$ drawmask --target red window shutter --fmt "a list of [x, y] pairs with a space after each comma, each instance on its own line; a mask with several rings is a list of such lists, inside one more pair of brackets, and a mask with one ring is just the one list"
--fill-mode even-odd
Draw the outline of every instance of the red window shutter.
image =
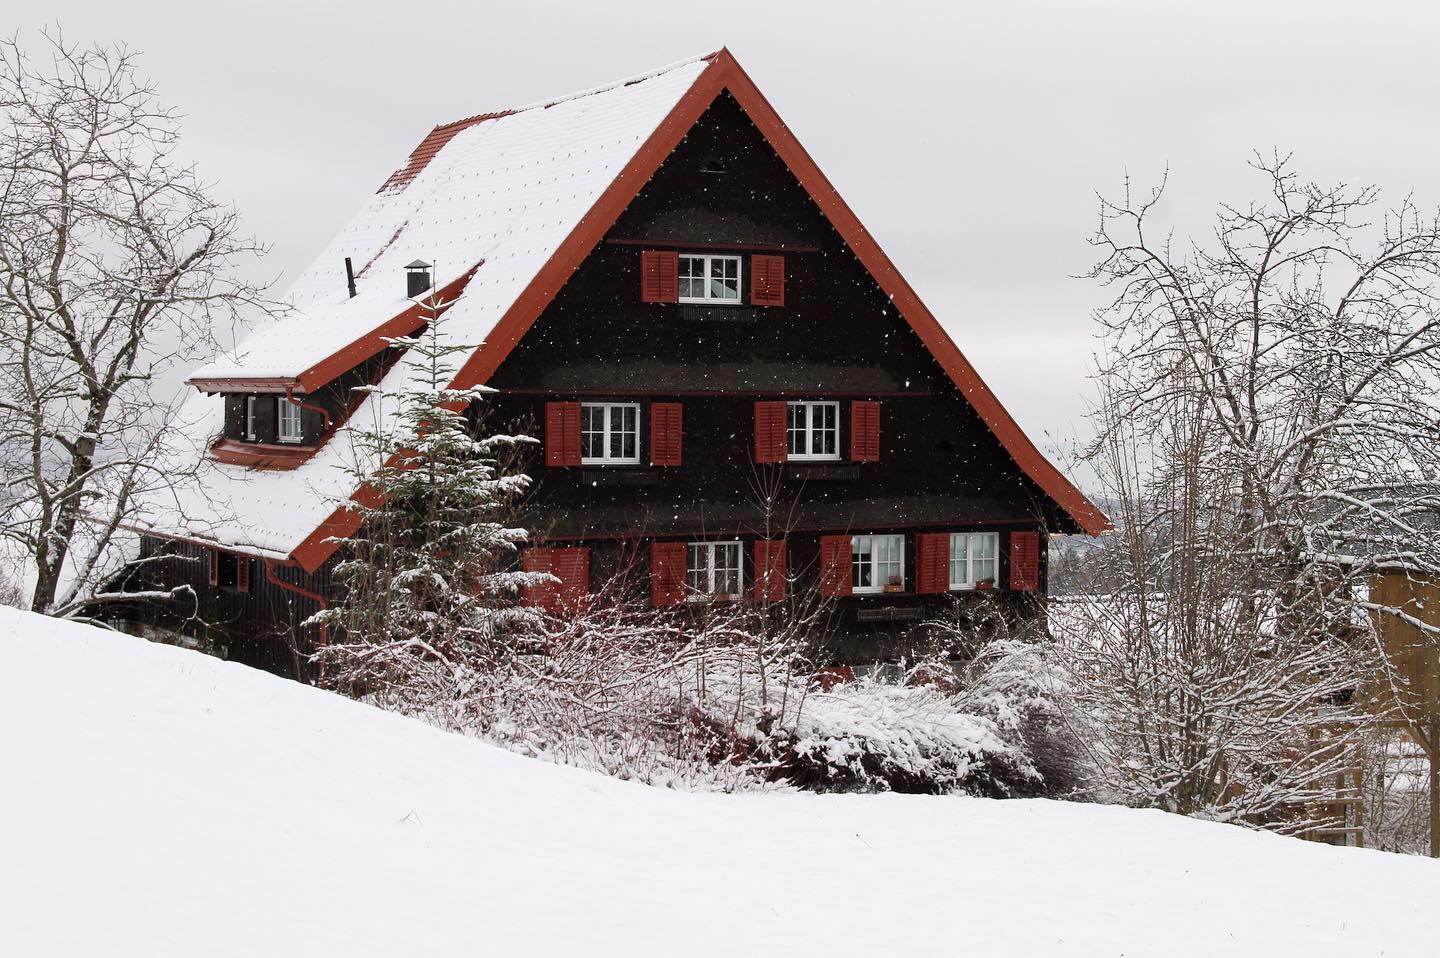
[[[553, 573], [553, 550], [549, 548], [531, 548], [523, 551], [521, 559], [522, 570], [527, 573]], [[549, 609], [551, 604], [551, 594], [555, 591], [553, 582], [541, 584], [526, 585], [523, 590], [523, 601], [525, 605]]]
[[851, 403], [851, 459], [855, 461], [876, 462], [880, 460], [880, 403], [876, 401], [866, 401], [856, 400]]
[[935, 594], [947, 592], [949, 588], [950, 535], [946, 533], [923, 533], [916, 536], [916, 566], [917, 592], [927, 594]]
[[655, 466], [680, 466], [682, 462], [682, 405], [678, 403], [651, 403], [650, 408], [650, 450], [651, 464]]
[[754, 545], [754, 557], [753, 568], [755, 600], [761, 602], [775, 602], [784, 601], [786, 594], [787, 556], [787, 541], [783, 540], [757, 540]]
[[1010, 534], [1010, 587], [1015, 590], [1032, 591], [1039, 588], [1040, 573], [1039, 560], [1039, 547], [1040, 533], [1033, 531], [1017, 531]]
[[525, 587], [523, 600], [526, 605], [539, 607], [553, 613], [576, 606], [588, 592], [588, 549], [583, 547], [535, 548], [525, 550], [522, 556], [522, 567], [525, 572], [548, 573], [560, 581]]
[[248, 593], [250, 589], [251, 569], [251, 559], [247, 556], [237, 554], [236, 561], [236, 591]]
[[220, 571], [220, 552], [216, 549], [208, 549], [208, 585], [215, 586], [219, 585]]
[[556, 589], [556, 601], [560, 607], [575, 608], [588, 593], [588, 549], [583, 547], [553, 548], [551, 560], [551, 571], [560, 581]]
[[667, 303], [678, 303], [678, 253], [673, 251], [641, 251], [641, 278], [642, 282], [641, 297], [642, 302]]
[[850, 536], [822, 536], [820, 541], [821, 545], [821, 566], [820, 589], [822, 595], [829, 597], [848, 596], [852, 594], [852, 545]]
[[760, 463], [773, 463], [784, 462], [787, 457], [787, 404], [783, 401], [757, 401], [754, 407], [755, 429], [755, 462]]
[[785, 271], [783, 255], [756, 254], [751, 257], [751, 304], [761, 306], [783, 306], [785, 302]]
[[685, 600], [686, 544], [682, 542], [653, 542], [651, 553], [651, 590], [652, 604], [657, 607], [679, 604]]
[[546, 402], [546, 462], [548, 466], [580, 466], [580, 404], [576, 402]]

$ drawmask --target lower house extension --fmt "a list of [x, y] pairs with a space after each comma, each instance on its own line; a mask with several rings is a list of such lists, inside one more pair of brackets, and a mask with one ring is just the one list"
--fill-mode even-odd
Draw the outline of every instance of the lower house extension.
[[189, 378], [198, 391], [185, 412], [193, 447], [174, 450], [188, 477], [174, 496], [147, 505], [139, 524], [150, 584], [193, 585], [200, 614], [183, 625], [171, 610], [133, 611], [156, 625], [208, 630], [231, 658], [293, 675], [311, 637], [300, 623], [332, 597], [331, 570], [344, 537], [356, 531], [353, 430], [381, 427], [393, 410], [356, 386], [399, 388], [415, 372], [389, 339], [422, 330], [432, 294], [445, 303], [444, 336], [472, 347], [455, 383], [493, 387], [485, 424], [538, 437], [526, 522], [536, 540], [522, 561], [561, 580], [532, 598], [551, 604], [592, 589], [624, 561], [648, 578], [651, 602], [667, 606], [698, 597], [769, 602], [811, 587], [835, 599], [838, 661], [875, 661], [941, 602], [992, 596], [1020, 616], [1043, 616], [1049, 534], [1100, 532], [1106, 519], [1029, 441], [727, 50], [594, 90], [435, 127], [290, 290], [292, 310]]

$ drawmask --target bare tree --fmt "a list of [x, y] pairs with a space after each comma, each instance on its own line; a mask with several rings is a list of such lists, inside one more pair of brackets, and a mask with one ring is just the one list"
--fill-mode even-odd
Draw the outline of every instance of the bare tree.
[[43, 34], [42, 53], [32, 56], [14, 38], [0, 42], [0, 105], [5, 131], [0, 140], [0, 438], [1, 534], [21, 549], [28, 565], [27, 602], [34, 611], [78, 614], [103, 575], [138, 494], [171, 484], [174, 475], [152, 468], [167, 431], [175, 426], [174, 397], [163, 396], [157, 382], [171, 367], [214, 352], [216, 325], [232, 322], [241, 308], [262, 305], [263, 288], [235, 276], [236, 263], [262, 251], [238, 233], [236, 212], [216, 202], [191, 168], [177, 161], [178, 116], [160, 104], [152, 87], [137, 76], [135, 54], [122, 47], [78, 48], [55, 31]]
[[1352, 767], [1375, 714], [1358, 698], [1365, 675], [1390, 676], [1372, 624], [1377, 608], [1365, 586], [1372, 571], [1397, 565], [1425, 575], [1440, 571], [1440, 539], [1434, 530], [1440, 485], [1440, 296], [1440, 225], [1408, 201], [1383, 212], [1374, 188], [1320, 187], [1300, 180], [1284, 157], [1254, 158], [1269, 190], [1265, 201], [1221, 208], [1211, 242], [1180, 245], [1152, 225], [1164, 189], [1103, 204], [1095, 243], [1103, 256], [1090, 274], [1119, 292], [1100, 318], [1103, 345], [1098, 439], [1090, 452], [1117, 510], [1105, 594], [1077, 601], [1073, 655], [1097, 713], [1119, 725], [1110, 741], [1112, 786], [1136, 800], [1258, 823], [1320, 798], [1322, 781]]

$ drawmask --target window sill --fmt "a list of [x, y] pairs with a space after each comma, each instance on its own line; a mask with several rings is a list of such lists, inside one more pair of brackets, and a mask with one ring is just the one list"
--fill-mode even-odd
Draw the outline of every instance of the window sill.
[[586, 459], [582, 458], [579, 465], [586, 468], [607, 467], [634, 467], [641, 466], [642, 462], [638, 458], [634, 460]]
[[278, 470], [293, 469], [308, 460], [321, 447], [300, 445], [295, 443], [279, 444], [252, 442], [229, 438], [221, 438], [212, 444], [210, 451], [211, 458], [223, 464], [257, 469]]

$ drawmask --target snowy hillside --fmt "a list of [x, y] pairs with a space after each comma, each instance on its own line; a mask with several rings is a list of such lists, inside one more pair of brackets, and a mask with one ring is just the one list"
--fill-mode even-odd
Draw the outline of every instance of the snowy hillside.
[[530, 760], [320, 692], [200, 655], [0, 609], [4, 783], [0, 796], [0, 955], [50, 955], [795, 955], [1417, 955], [1431, 951], [1434, 933], [1412, 908], [1440, 896], [1440, 863], [1325, 847], [1152, 813], [1047, 802], [889, 796], [691, 795], [646, 788]]

